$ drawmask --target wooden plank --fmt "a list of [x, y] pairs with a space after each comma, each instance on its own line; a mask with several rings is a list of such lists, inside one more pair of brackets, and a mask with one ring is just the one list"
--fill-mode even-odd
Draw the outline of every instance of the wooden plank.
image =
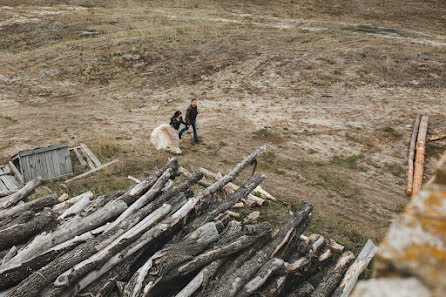
[[61, 171], [61, 176], [70, 175], [73, 173], [72, 169], [72, 165], [70, 153], [68, 148], [63, 148], [59, 150], [58, 151], [59, 155], [62, 161], [61, 166], [62, 164]]
[[87, 165], [87, 163], [86, 162], [81, 155], [76, 147], [72, 149], [74, 150], [76, 156], [80, 163], [82, 167], [88, 166]]
[[51, 152], [46, 152], [44, 153], [46, 165], [48, 171], [48, 175], [51, 179], [52, 178], [57, 175], [56, 174], [54, 168], [54, 166], [52, 158]]
[[1, 180], [0, 181], [0, 192], [7, 192], [8, 191], [8, 187], [7, 189], [6, 184], [5, 186]]
[[19, 158], [20, 162], [20, 166], [23, 174], [24, 180], [25, 183], [31, 180], [32, 178], [32, 168], [30, 162], [30, 158], [28, 157], [21, 158], [21, 157]]
[[9, 166], [5, 165], [2, 165], [2, 168], [1, 168], [5, 174], [11, 174], [11, 170], [10, 170]]
[[19, 190], [17, 189], [15, 190], [9, 190], [5, 192], [0, 191], [0, 197], [6, 197], [12, 194], [13, 194]]
[[88, 155], [82, 150], [82, 152], [83, 152], [86, 159], [87, 163], [91, 170], [95, 169], [96, 167]]
[[68, 144], [66, 143], [62, 143], [64, 144], [49, 145], [51, 146], [37, 148], [29, 150], [22, 151], [17, 154], [21, 157], [47, 152], [58, 149], [66, 147], [68, 147]]
[[37, 155], [40, 157], [38, 158], [41, 171], [42, 177], [43, 178], [46, 180], [49, 178], [49, 172], [47, 163], [46, 159], [46, 155], [43, 153]]
[[21, 187], [21, 186], [17, 180], [11, 175], [7, 175], [6, 177], [12, 182], [10, 183], [13, 183], [16, 189], [22, 188]]
[[14, 174], [16, 179], [19, 183], [21, 185], [25, 184], [24, 183], [24, 180], [22, 175], [17, 168], [13, 163], [12, 161], [9, 161], [8, 165], [11, 170]]
[[54, 179], [61, 176], [60, 166], [60, 162], [59, 157], [57, 151], [53, 151], [55, 150], [48, 152], [53, 163], [54, 175], [51, 177]]
[[42, 173], [40, 162], [40, 160], [39, 155], [30, 155], [31, 165], [33, 169], [32, 174], [32, 178], [39, 176], [43, 178]]
[[80, 144], [83, 150], [91, 159], [97, 167], [101, 166], [102, 164], [99, 160], [94, 154], [85, 144], [82, 143]]
[[65, 183], [68, 183], [75, 180], [86, 176], [90, 174], [100, 170], [104, 168], [117, 162], [119, 161], [116, 159], [112, 161], [111, 161], [89, 171], [74, 177], [65, 181]]
[[81, 146], [77, 146], [75, 147], [69, 148], [69, 151], [77, 150], [81, 148]]
[[7, 190], [13, 190], [17, 189], [17, 187], [9, 178], [9, 177], [13, 178], [11, 176], [7, 175], [4, 175], [0, 176], [0, 178], [3, 183], [7, 188]]
[[6, 174], [3, 169], [3, 166], [1, 166], [0, 169], [0, 176], [3, 175], [5, 175]]

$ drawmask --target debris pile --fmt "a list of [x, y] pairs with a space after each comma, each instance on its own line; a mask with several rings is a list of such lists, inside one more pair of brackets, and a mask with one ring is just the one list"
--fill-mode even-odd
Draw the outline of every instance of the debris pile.
[[[288, 220], [276, 231], [269, 222], [257, 223], [258, 212], [247, 217], [243, 224], [232, 219], [228, 211], [240, 202], [247, 204], [264, 202], [247, 198], [265, 180], [264, 174], [253, 174], [241, 187], [231, 184], [242, 170], [255, 163], [257, 158], [267, 148], [263, 145], [240, 162], [226, 175], [215, 174], [216, 181], [203, 180], [203, 170], [190, 173], [182, 180], [173, 182], [180, 174], [177, 159], [172, 159], [162, 168], [126, 191], [111, 193], [94, 199], [91, 191], [69, 199], [66, 194], [60, 197], [52, 195], [19, 204], [43, 182], [38, 178], [30, 182], [8, 199], [0, 211], [0, 297], [50, 296], [209, 296], [213, 297], [228, 296], [346, 296], [373, 256], [376, 249], [370, 240], [356, 261], [354, 255], [335, 242], [316, 234], [303, 235], [311, 220], [312, 204], [306, 203], [298, 210], [290, 213]], [[191, 187], [205, 181], [205, 188], [194, 195]], [[225, 190], [228, 195], [220, 203], [217, 195]]]

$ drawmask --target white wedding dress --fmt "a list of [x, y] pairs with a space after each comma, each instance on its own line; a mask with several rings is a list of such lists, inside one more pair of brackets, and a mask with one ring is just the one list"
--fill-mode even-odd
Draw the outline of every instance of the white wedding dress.
[[167, 124], [162, 124], [156, 128], [152, 131], [150, 139], [153, 144], [158, 150], [162, 149], [167, 150], [173, 153], [178, 154], [182, 153], [179, 147], [179, 140], [178, 131], [174, 129], [174, 128]]

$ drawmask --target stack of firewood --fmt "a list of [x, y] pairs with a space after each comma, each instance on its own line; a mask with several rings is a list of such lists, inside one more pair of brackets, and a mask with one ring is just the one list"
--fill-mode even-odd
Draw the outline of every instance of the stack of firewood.
[[[226, 176], [218, 175], [215, 182], [209, 182], [204, 189], [196, 194], [189, 189], [203, 179], [203, 172], [198, 170], [179, 182], [172, 182], [180, 174], [177, 160], [172, 159], [163, 167], [125, 192], [116, 192], [95, 198], [88, 192], [70, 199], [65, 195], [59, 197], [52, 195], [27, 202], [21, 202], [41, 183], [40, 179], [31, 182], [7, 200], [0, 213], [0, 296], [16, 297], [31, 296], [214, 296], [347, 296], [359, 275], [367, 265], [374, 251], [367, 251], [351, 265], [355, 257], [351, 252], [343, 252], [343, 246], [316, 234], [302, 235], [311, 221], [312, 205], [305, 203], [299, 211], [291, 212], [288, 221], [276, 231], [269, 222], [258, 223], [253, 219], [241, 223], [231, 219], [227, 211], [241, 201], [251, 203], [247, 197], [267, 178], [261, 174], [254, 174], [240, 187], [231, 186], [231, 182], [267, 148], [262, 146], [239, 163]], [[224, 188], [231, 193], [220, 203], [217, 196]]]

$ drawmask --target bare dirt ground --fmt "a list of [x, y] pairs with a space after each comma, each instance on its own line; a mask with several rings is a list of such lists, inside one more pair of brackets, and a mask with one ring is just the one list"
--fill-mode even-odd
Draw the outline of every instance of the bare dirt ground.
[[[103, 158], [119, 157], [121, 162], [101, 175], [73, 184], [69, 189], [53, 186], [60, 191], [80, 191], [93, 185], [101, 192], [125, 186], [127, 173], [140, 177], [165, 161], [170, 154], [154, 150], [147, 138], [153, 128], [167, 121], [176, 109], [185, 110], [191, 98], [198, 98], [200, 114], [198, 122], [201, 144], [193, 144], [189, 133], [180, 144], [185, 154], [179, 157], [181, 165], [193, 170], [201, 167], [216, 168], [224, 173], [255, 147], [268, 142], [269, 152], [259, 160], [258, 170], [269, 175], [265, 188], [283, 201], [294, 204], [309, 201], [316, 206], [312, 229], [331, 236], [354, 249], [363, 244], [366, 238], [381, 239], [394, 214], [406, 206], [405, 185], [406, 154], [416, 112], [430, 115], [429, 135], [446, 133], [446, 4], [441, 1], [385, 1], [348, 1], [242, 1], [213, 2], [209, 1], [147, 1], [50, 1], [43, 6], [31, 1], [6, 1], [0, 7], [0, 156], [4, 161], [20, 150], [62, 142], [74, 145], [85, 142]], [[435, 162], [446, 145], [443, 141], [428, 146], [425, 179], [430, 178]], [[264, 216], [281, 216], [264, 210]], [[287, 209], [278, 207], [274, 211], [283, 213]]]

